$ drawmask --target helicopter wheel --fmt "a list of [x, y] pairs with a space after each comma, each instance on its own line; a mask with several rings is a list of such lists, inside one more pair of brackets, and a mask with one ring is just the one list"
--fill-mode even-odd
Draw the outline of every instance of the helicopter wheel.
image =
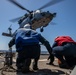
[[40, 32], [43, 32], [44, 30], [42, 26], [40, 29]]

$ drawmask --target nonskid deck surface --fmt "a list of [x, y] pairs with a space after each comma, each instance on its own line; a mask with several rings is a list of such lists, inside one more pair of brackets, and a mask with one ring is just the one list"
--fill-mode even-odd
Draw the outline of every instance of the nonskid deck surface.
[[[47, 65], [46, 63], [50, 62], [49, 61], [48, 59], [47, 61], [48, 55], [44, 55], [44, 54], [40, 56], [40, 59], [38, 63], [39, 70], [37, 71], [31, 70], [33, 71], [25, 74], [23, 74], [19, 72], [8, 72], [4, 71], [3, 73], [6, 75], [67, 75], [65, 74], [71, 70], [68, 69], [63, 69], [59, 68], [57, 63], [57, 59], [55, 59], [54, 64], [56, 65]], [[0, 56], [0, 68], [2, 68], [4, 66], [3, 61], [4, 61], [4, 57]], [[16, 59], [14, 58], [13, 57], [13, 62], [14, 62], [12, 66], [14, 66], [12, 67], [16, 69], [15, 63], [16, 65], [15, 61], [16, 63]], [[32, 63], [30, 67], [32, 70]], [[1, 73], [1, 69], [0, 72]], [[33, 60], [32, 59], [32, 61], [33, 61]], [[0, 75], [1, 75], [2, 74], [0, 74]]]

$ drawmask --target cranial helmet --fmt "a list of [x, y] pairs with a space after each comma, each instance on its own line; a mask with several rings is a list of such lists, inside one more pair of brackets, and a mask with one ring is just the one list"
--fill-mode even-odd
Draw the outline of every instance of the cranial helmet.
[[31, 28], [31, 25], [30, 24], [26, 24], [25, 23], [24, 28], [29, 29]]

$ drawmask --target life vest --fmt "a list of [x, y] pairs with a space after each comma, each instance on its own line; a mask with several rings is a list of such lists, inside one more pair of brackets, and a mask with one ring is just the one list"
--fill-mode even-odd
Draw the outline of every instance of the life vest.
[[38, 36], [40, 34], [30, 31], [32, 30], [29, 30], [25, 32], [23, 31], [21, 32], [16, 35], [16, 44], [20, 42], [22, 45], [27, 45], [38, 44], [39, 43]]
[[24, 49], [23, 48], [23, 46], [32, 45], [40, 44], [39, 43], [39, 35], [36, 31], [29, 29], [24, 30], [26, 29], [21, 29], [17, 31], [15, 35], [15, 43], [17, 51]]
[[55, 39], [55, 43], [56, 41], [59, 46], [60, 46], [64, 43], [71, 42], [76, 44], [76, 43], [71, 37], [67, 36], [59, 36]]

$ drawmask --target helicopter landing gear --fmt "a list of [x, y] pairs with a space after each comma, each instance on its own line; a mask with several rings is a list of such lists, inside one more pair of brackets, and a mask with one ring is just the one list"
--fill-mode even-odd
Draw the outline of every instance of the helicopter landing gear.
[[40, 32], [43, 32], [44, 31], [43, 26], [40, 28]]
[[4, 75], [6, 75], [2, 72], [4, 71], [9, 72], [16, 72], [16, 70], [17, 69], [13, 68], [12, 63], [12, 51], [10, 49], [9, 51], [5, 53], [5, 58], [4, 65], [0, 70], [1, 70], [1, 74]]

